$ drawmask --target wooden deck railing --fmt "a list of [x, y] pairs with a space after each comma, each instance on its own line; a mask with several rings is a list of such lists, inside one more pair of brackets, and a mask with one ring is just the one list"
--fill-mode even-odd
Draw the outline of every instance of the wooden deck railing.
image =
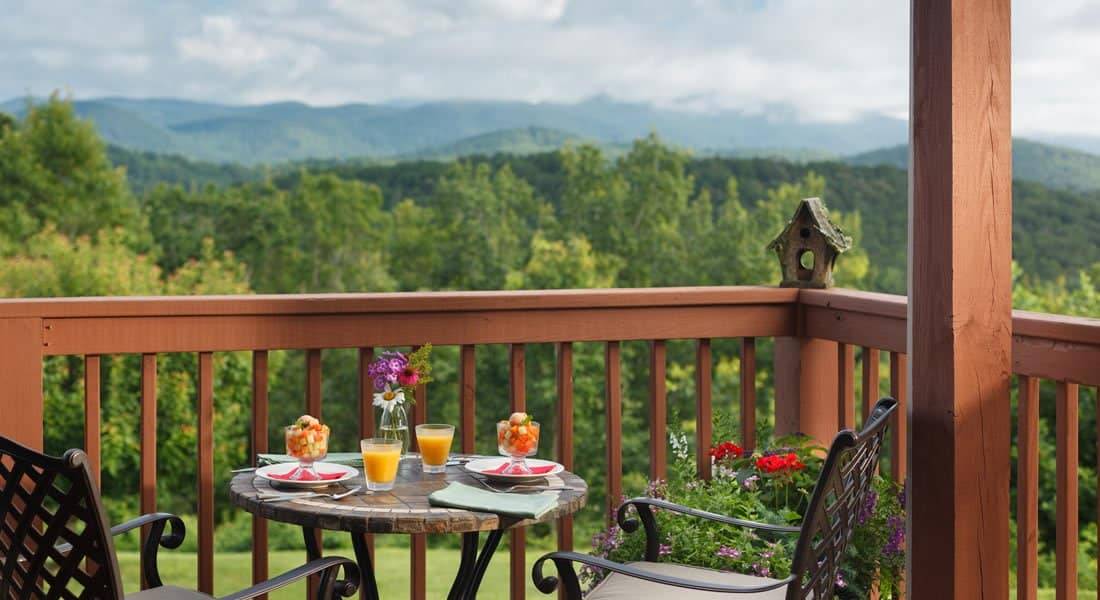
[[[696, 450], [700, 475], [710, 474], [713, 339], [740, 339], [740, 420], [744, 445], [754, 447], [756, 435], [756, 338], [775, 338], [775, 395], [777, 428], [829, 436], [839, 428], [856, 426], [856, 372], [860, 364], [861, 411], [864, 417], [878, 395], [886, 356], [890, 392], [905, 405], [907, 373], [905, 297], [840, 290], [812, 291], [759, 287], [529, 292], [445, 293], [165, 298], [107, 298], [0, 301], [0, 362], [8, 378], [0, 393], [0, 432], [35, 446], [42, 443], [42, 361], [45, 356], [74, 355], [85, 357], [86, 449], [97, 469], [100, 462], [100, 362], [102, 355], [142, 354], [140, 506], [144, 512], [156, 509], [156, 356], [165, 352], [198, 354], [198, 580], [201, 591], [212, 592], [214, 576], [213, 352], [252, 351], [252, 451], [267, 451], [268, 411], [268, 352], [275, 350], [305, 350], [306, 409], [322, 413], [322, 352], [336, 348], [358, 348], [360, 435], [374, 432], [366, 366], [378, 347], [409, 347], [428, 342], [459, 347], [460, 448], [472, 452], [475, 441], [477, 345], [508, 345], [511, 408], [525, 407], [525, 344], [555, 344], [557, 459], [573, 467], [573, 342], [604, 343], [607, 499], [614, 504], [623, 490], [621, 342], [645, 340], [650, 347], [648, 414], [650, 424], [649, 476], [662, 478], [666, 472], [666, 341], [695, 340]], [[1099, 321], [1017, 312], [1014, 318], [1014, 372], [1020, 376], [1019, 447], [1019, 599], [1035, 598], [1037, 585], [1037, 470], [1038, 386], [1040, 379], [1054, 380], [1058, 387], [1058, 584], [1060, 597], [1076, 590], [1077, 386], [1100, 384], [1100, 325]], [[890, 463], [893, 476], [903, 480], [907, 462], [905, 411], [900, 411], [891, 433]], [[512, 598], [523, 598], [527, 575], [523, 533], [512, 535], [510, 566]], [[424, 598], [426, 539], [418, 537], [411, 541], [411, 596]], [[267, 577], [266, 524], [254, 520], [253, 576], [258, 580]], [[573, 547], [572, 522], [564, 518], [556, 530], [559, 547]], [[423, 401], [410, 416], [414, 424], [427, 418]]]

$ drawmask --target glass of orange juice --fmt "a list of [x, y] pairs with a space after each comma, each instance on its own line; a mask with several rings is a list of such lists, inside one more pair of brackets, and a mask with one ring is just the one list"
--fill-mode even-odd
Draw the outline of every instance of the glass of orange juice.
[[423, 473], [441, 473], [445, 471], [453, 438], [455, 426], [446, 424], [422, 424], [415, 427], [418, 445], [422, 460]]
[[374, 491], [385, 491], [393, 489], [404, 443], [399, 439], [369, 438], [361, 440], [361, 448], [364, 466], [364, 474], [368, 489]]

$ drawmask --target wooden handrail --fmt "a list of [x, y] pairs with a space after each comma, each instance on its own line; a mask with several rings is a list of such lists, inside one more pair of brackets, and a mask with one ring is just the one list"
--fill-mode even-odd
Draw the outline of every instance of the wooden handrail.
[[713, 287], [685, 287], [470, 292], [406, 292], [384, 293], [175, 296], [0, 299], [0, 318], [40, 317], [47, 318], [174, 316], [301, 315], [318, 315], [367, 312], [376, 313], [456, 312], [471, 311], [577, 309], [722, 305], [739, 304], [790, 304], [798, 299], [798, 290], [763, 286], [717, 286]]

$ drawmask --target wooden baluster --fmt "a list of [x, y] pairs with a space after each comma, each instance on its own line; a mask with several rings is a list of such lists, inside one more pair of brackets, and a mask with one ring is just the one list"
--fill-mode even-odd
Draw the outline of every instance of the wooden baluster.
[[713, 415], [711, 393], [712, 387], [712, 357], [710, 339], [698, 339], [697, 345], [695, 381], [696, 393], [696, 448], [698, 477], [705, 479], [711, 479], [711, 459], [709, 453], [712, 443], [712, 419]]
[[[156, 471], [157, 459], [157, 359], [156, 354], [143, 354], [141, 366], [140, 451], [139, 483], [140, 487], [139, 501], [141, 514], [155, 513], [157, 509]], [[141, 539], [145, 540], [149, 533], [149, 527], [145, 525], [142, 529]], [[148, 585], [142, 576], [142, 589], [147, 589]]]
[[[269, 415], [268, 396], [268, 351], [258, 350], [252, 354], [252, 449], [254, 466], [258, 466], [257, 455], [261, 453], [267, 453], [269, 449], [268, 428]], [[264, 518], [252, 515], [252, 580], [255, 585], [268, 579], [269, 566], [268, 561], [268, 521]], [[266, 593], [259, 600], [266, 600]]]
[[838, 424], [841, 429], [855, 429], [854, 372], [854, 345], [840, 343], [838, 347]]
[[863, 366], [863, 378], [862, 376], [863, 390], [862, 421], [864, 424], [869, 416], [872, 408], [878, 399], [880, 375], [879, 371], [880, 365], [880, 351], [876, 348], [863, 347], [862, 352]]
[[[574, 462], [573, 433], [573, 379], [572, 362], [573, 350], [571, 342], [557, 343], [556, 383], [558, 400], [558, 432], [557, 457], [566, 470], [572, 471]], [[569, 551], [573, 550], [573, 518], [569, 516], [559, 519], [557, 529], [558, 550]], [[561, 589], [558, 597], [562, 597]]]
[[1079, 414], [1079, 389], [1077, 383], [1057, 382], [1056, 430], [1056, 477], [1057, 487], [1056, 514], [1056, 593], [1059, 600], [1077, 598], [1078, 508]]
[[214, 577], [214, 440], [213, 430], [214, 424], [213, 382], [214, 374], [212, 352], [200, 352], [199, 357], [198, 400], [198, 459], [199, 481], [198, 508], [198, 591], [213, 595]]
[[[305, 409], [306, 413], [318, 419], [322, 419], [322, 349], [310, 349], [305, 351]], [[307, 599], [312, 600], [317, 598], [316, 589], [319, 582], [319, 576], [313, 575], [308, 578], [307, 591]], [[314, 532], [317, 548], [323, 548], [323, 531], [318, 527]]]
[[661, 340], [653, 340], [650, 345], [649, 421], [650, 427], [650, 480], [667, 480], [667, 448], [668, 444], [667, 433], [667, 383], [666, 379], [667, 357], [666, 341]]
[[[368, 374], [368, 368], [374, 357], [374, 351], [372, 347], [360, 347], [358, 351], [358, 373], [357, 384], [358, 388], [359, 434], [361, 439], [374, 437], [375, 429], [375, 417], [373, 409], [373, 382]], [[367, 549], [372, 561], [374, 560], [374, 539], [372, 534], [363, 534]]]
[[1018, 438], [1017, 523], [1017, 600], [1038, 600], [1038, 465], [1038, 440], [1040, 389], [1038, 378], [1020, 376], [1018, 388]]
[[101, 361], [99, 355], [86, 355], [84, 361], [85, 423], [84, 430], [84, 446], [94, 478], [97, 483], [101, 482]]
[[[412, 534], [410, 538], [410, 597], [414, 600], [426, 600], [426, 558], [427, 538], [426, 534]], [[412, 448], [419, 450], [415, 434], [415, 425], [427, 423], [428, 415], [428, 399], [426, 383], [415, 386], [415, 402], [412, 407], [410, 429], [409, 433]]]
[[891, 473], [895, 482], [904, 483], [906, 478], [907, 418], [907, 386], [906, 381], [908, 373], [907, 358], [905, 354], [890, 352], [890, 382], [891, 396], [897, 400], [898, 404], [890, 424], [891, 450]]
[[461, 432], [461, 453], [474, 454], [476, 450], [476, 347], [472, 345], [463, 345], [460, 350], [460, 410]]
[[747, 337], [741, 339], [740, 378], [740, 398], [741, 442], [745, 451], [750, 451], [756, 447], [756, 349], [755, 338]]
[[606, 379], [605, 394], [606, 398], [607, 478], [608, 519], [613, 519], [613, 515], [622, 497], [622, 409], [621, 386], [621, 344], [617, 340], [605, 344], [605, 365]]
[[[513, 528], [510, 533], [510, 599], [515, 600], [521, 600], [525, 598], [526, 575], [525, 552], [525, 532], [520, 528]], [[510, 404], [513, 412], [521, 412], [526, 410], [525, 380], [525, 352], [523, 344], [511, 344], [509, 348], [510, 375], [509, 380]]]

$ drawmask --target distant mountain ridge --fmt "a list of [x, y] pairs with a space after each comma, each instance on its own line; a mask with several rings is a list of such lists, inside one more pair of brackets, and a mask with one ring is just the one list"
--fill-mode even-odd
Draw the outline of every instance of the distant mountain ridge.
[[[867, 151], [906, 139], [905, 121], [872, 114], [847, 123], [803, 123], [781, 107], [763, 115], [731, 111], [708, 113], [679, 111], [599, 97], [576, 103], [530, 103], [510, 101], [445, 101], [414, 104], [353, 104], [329, 107], [317, 107], [291, 102], [246, 106], [236, 106], [171, 99], [104, 98], [72, 102], [77, 113], [94, 121], [108, 143], [134, 150], [176, 154], [197, 160], [251, 164], [313, 159], [376, 158], [447, 152], [446, 148], [462, 142], [489, 149], [484, 142], [467, 141], [496, 132], [519, 130], [561, 131], [603, 145], [624, 145], [653, 131], [673, 144], [693, 149], [729, 153], [751, 149], [810, 149], [815, 153], [841, 155]], [[18, 114], [25, 110], [26, 100], [17, 99], [0, 104], [0, 110]]]
[[[1021, 138], [1013, 138], [1013, 178], [1041, 183], [1049, 187], [1079, 190], [1100, 190], [1100, 156], [1076, 150]], [[907, 145], [898, 145], [852, 156], [845, 159], [849, 164], [866, 166], [887, 165], [908, 169], [909, 150]]]

